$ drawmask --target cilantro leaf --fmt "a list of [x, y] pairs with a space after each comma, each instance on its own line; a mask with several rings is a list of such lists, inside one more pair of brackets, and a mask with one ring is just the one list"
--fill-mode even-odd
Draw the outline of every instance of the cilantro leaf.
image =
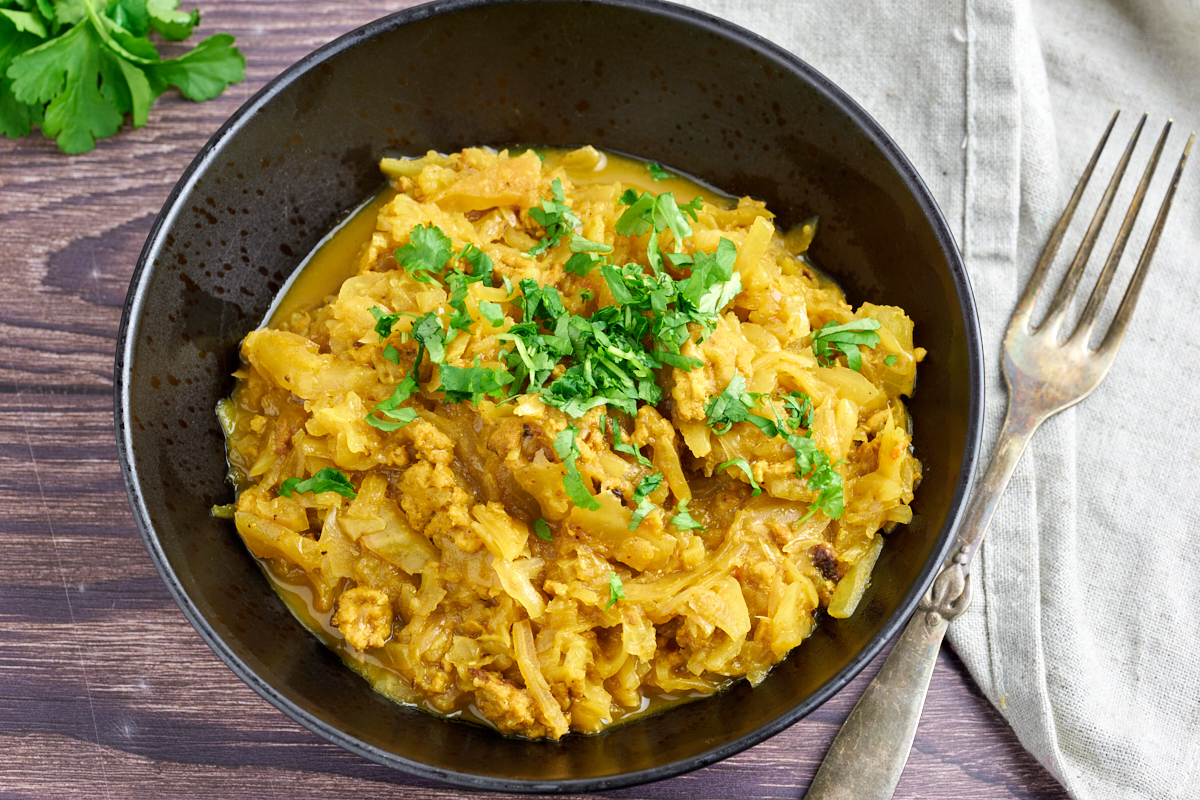
[[647, 162], [645, 166], [654, 181], [664, 181], [675, 176], [666, 170], [656, 162]]
[[345, 475], [336, 469], [326, 467], [307, 479], [303, 480], [293, 477], [284, 480], [279, 490], [279, 494], [285, 497], [291, 497], [293, 492], [302, 493], [311, 492], [315, 494], [333, 492], [348, 498], [353, 499], [358, 496], [353, 485]]
[[681, 530], [703, 529], [704, 526], [694, 519], [691, 515], [688, 506], [690, 501], [687, 499], [680, 501], [676, 509], [676, 514], [669, 520], [670, 524]]
[[782, 398], [788, 418], [788, 427], [793, 431], [800, 429], [811, 429], [813, 422], [813, 408], [811, 398], [803, 392], [793, 391]]
[[42, 129], [44, 134], [55, 139], [61, 149], [70, 155], [94, 149], [95, 139], [110, 136], [117, 132], [123, 119], [122, 111], [102, 95], [99, 88], [102, 41], [89, 22], [82, 22], [60, 37], [53, 39], [14, 58], [7, 72], [15, 99], [22, 103], [45, 107]]
[[160, 92], [169, 85], [177, 87], [186, 98], [198, 102], [211, 99], [221, 94], [230, 84], [239, 82], [244, 78], [245, 59], [237, 49], [233, 47], [234, 37], [228, 34], [218, 34], [204, 40], [189, 52], [175, 59], [168, 59], [148, 66], [147, 76]]
[[551, 247], [557, 246], [563, 237], [583, 224], [566, 203], [564, 191], [560, 179], [555, 178], [552, 184], [552, 200], [543, 200], [539, 208], [530, 208], [529, 216], [544, 228], [546, 235], [532, 248], [528, 251], [528, 255], [535, 257]]
[[480, 301], [478, 305], [481, 316], [486, 320], [494, 327], [498, 327], [503, 324], [505, 315], [499, 304], [488, 301]]
[[604, 423], [607, 426], [611, 427], [612, 437], [613, 441], [612, 448], [614, 452], [622, 452], [634, 456], [638, 463], [646, 467], [652, 467], [652, 462], [641, 453], [639, 448], [635, 447], [632, 443], [623, 443], [622, 438], [621, 427], [616, 421], [606, 417]]
[[835, 351], [845, 354], [848, 368], [858, 371], [861, 369], [861, 355], [859, 344], [873, 348], [881, 341], [879, 335], [873, 332], [880, 328], [881, 324], [878, 320], [869, 317], [850, 321], [840, 325], [831, 321], [812, 334], [812, 346], [814, 354], [822, 366], [829, 366], [834, 363], [836, 356]]
[[476, 356], [475, 363], [470, 367], [464, 368], [442, 363], [439, 368], [440, 384], [439, 389], [445, 393], [447, 402], [469, 402], [477, 406], [486, 396], [501, 400], [506, 394], [505, 387], [513, 381], [513, 376], [502, 368], [492, 369], [480, 365], [480, 357]]
[[534, 522], [533, 527], [536, 536], [545, 541], [553, 541], [553, 537], [551, 529], [545, 519], [540, 518]]
[[189, 13], [176, 10], [180, 0], [147, 0], [146, 5], [150, 26], [157, 30], [167, 41], [178, 41], [186, 39], [191, 33], [193, 28], [200, 23], [200, 15], [198, 10], [193, 10]]
[[571, 231], [570, 237], [569, 248], [571, 252], [576, 254], [583, 253], [611, 252], [613, 249], [611, 245], [592, 241]]
[[843, 479], [841, 475], [829, 461], [822, 451], [817, 451], [823, 457], [807, 483], [809, 489], [817, 492], [817, 496], [810, 505], [806, 514], [798, 520], [797, 524], [805, 521], [815, 514], [817, 510], [823, 511], [832, 519], [839, 519], [844, 511]]
[[608, 580], [610, 597], [608, 603], [605, 608], [607, 612], [617, 601], [626, 599], [623, 590], [623, 584], [619, 576], [614, 572], [610, 572]]
[[577, 461], [579, 454], [576, 438], [579, 432], [574, 426], [569, 426], [558, 434], [554, 443], [554, 450], [565, 466], [567, 472], [564, 482], [564, 488], [569, 498], [575, 505], [588, 510], [599, 510], [601, 505], [584, 485], [582, 477], [577, 468]]
[[[417, 374], [423, 355], [423, 349], [419, 349], [417, 358], [410, 373], [395, 386], [392, 395], [374, 406], [366, 417], [366, 422], [373, 427], [388, 432], [394, 431], [414, 421], [419, 415], [413, 408], [401, 408], [400, 404], [409, 399], [420, 390]], [[377, 418], [376, 413], [382, 414], [386, 419]]]
[[733, 458], [719, 465], [715, 470], [719, 472], [731, 466], [737, 466], [744, 472], [753, 488], [752, 496], [757, 496], [761, 494], [761, 489], [755, 478], [749, 463], [745, 458]]
[[382, 354], [383, 358], [395, 364], [399, 364], [399, 352], [395, 347], [389, 344], [384, 349]]
[[494, 264], [490, 257], [474, 244], [467, 244], [454, 259], [457, 260], [466, 260], [472, 267], [472, 272], [468, 275], [471, 281], [482, 281], [486, 286], [491, 286]]
[[421, 316], [414, 322], [411, 334], [428, 353], [432, 362], [439, 364], [445, 361], [445, 345], [446, 339], [441, 320], [437, 313], [431, 311]]
[[746, 391], [746, 380], [740, 373], [735, 373], [721, 394], [711, 397], [705, 404], [706, 421], [716, 434], [722, 435], [728, 432], [735, 423], [748, 421], [751, 417], [750, 410], [756, 407], [756, 399]]
[[583, 252], [576, 252], [569, 258], [565, 264], [565, 270], [569, 273], [575, 274], [582, 277], [587, 275], [596, 265], [607, 262], [604, 258], [593, 253]]
[[391, 336], [392, 330], [395, 324], [404, 316], [417, 316], [409, 312], [398, 312], [387, 314], [379, 306], [373, 306], [369, 310], [376, 321], [374, 329], [381, 341], [386, 339]]
[[440, 228], [432, 224], [414, 227], [410, 233], [410, 241], [395, 251], [395, 259], [403, 267], [418, 281], [426, 283], [432, 282], [431, 274], [440, 274], [443, 268], [452, 255], [452, 241]]
[[898, 360], [898, 355], [894, 353], [888, 355], [883, 359], [883, 363], [887, 366], [893, 366]]
[[636, 505], [628, 530], [634, 531], [639, 527], [640, 523], [656, 506], [647, 497], [658, 489], [664, 480], [664, 476], [659, 472], [654, 472], [644, 477], [635, 488], [633, 499]]

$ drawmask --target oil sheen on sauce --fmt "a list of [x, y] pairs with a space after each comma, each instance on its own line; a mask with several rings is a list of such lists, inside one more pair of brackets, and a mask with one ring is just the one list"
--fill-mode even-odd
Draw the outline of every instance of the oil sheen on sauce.
[[[388, 187], [356, 209], [324, 238], [297, 269], [268, 312], [264, 326], [277, 325], [295, 313], [316, 308], [337, 293], [342, 283], [355, 273], [360, 253], [373, 234], [379, 210], [394, 198], [396, 192]], [[357, 651], [350, 647], [330, 621], [333, 612], [321, 612], [313, 606], [311, 590], [305, 585], [287, 581], [263, 562], [263, 571], [293, 615], [324, 644], [339, 655], [346, 664], [370, 683], [376, 691], [397, 702], [408, 705], [403, 687], [407, 681], [372, 654]], [[578, 185], [593, 183], [620, 183], [626, 187], [658, 194], [670, 191], [680, 198], [690, 199], [699, 195], [707, 202], [732, 207], [736, 201], [728, 195], [671, 170], [672, 177], [657, 181], [650, 177], [645, 162], [610, 153], [603, 153], [595, 168], [582, 169], [561, 163], [568, 150], [538, 149], [548, 167], [563, 166], [570, 180]], [[638, 709], [622, 709], [614, 703], [612, 723], [619, 724], [661, 711], [702, 695], [669, 694], [643, 688], [644, 696]], [[429, 706], [421, 706], [425, 710], [440, 716], [460, 719], [492, 727], [488, 721], [468, 707], [448, 715]], [[703, 498], [705, 486], [696, 485], [697, 500]]]

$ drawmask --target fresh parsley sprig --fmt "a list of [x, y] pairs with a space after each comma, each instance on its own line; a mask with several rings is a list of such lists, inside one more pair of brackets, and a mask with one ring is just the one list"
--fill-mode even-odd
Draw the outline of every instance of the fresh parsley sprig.
[[29, 134], [37, 125], [68, 155], [92, 151], [96, 139], [115, 135], [128, 113], [136, 129], [147, 123], [152, 102], [173, 85], [187, 98], [196, 101], [210, 100], [244, 78], [245, 59], [233, 45], [234, 37], [223, 33], [205, 39], [188, 52], [176, 58], [162, 59], [147, 34], [153, 29], [170, 41], [186, 40], [199, 23], [199, 13], [177, 11], [178, 0], [3, 0], [0, 4], [0, 132], [13, 139]]

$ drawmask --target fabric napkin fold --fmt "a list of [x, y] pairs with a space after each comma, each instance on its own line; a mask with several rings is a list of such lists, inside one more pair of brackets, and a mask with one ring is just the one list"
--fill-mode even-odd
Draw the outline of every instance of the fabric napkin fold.
[[[1200, 798], [1200, 512], [1191, 495], [1200, 488], [1200, 460], [1192, 439], [1200, 422], [1200, 163], [1189, 165], [1125, 341], [1108, 379], [1087, 401], [1049, 420], [1036, 435], [1000, 505], [973, 573], [975, 604], [949, 629], [949, 639], [984, 692], [1036, 758], [1078, 799]], [[989, 454], [1008, 401], [999, 367], [1000, 341], [1017, 298], [1113, 110], [1124, 110], [1062, 252], [1071, 255], [1141, 111], [1151, 115], [1082, 286], [1088, 287], [1099, 271], [1150, 151], [1168, 115], [1176, 123], [1116, 280], [1102, 329], [1131, 273], [1188, 134], [1200, 125], [1200, 1], [1191, 0], [961, 0], [776, 2], [772, 0], [686, 0], [687, 4], [742, 25], [794, 53], [840, 85], [893, 135], [935, 195], [961, 246], [976, 296], [988, 362], [985, 449]]]

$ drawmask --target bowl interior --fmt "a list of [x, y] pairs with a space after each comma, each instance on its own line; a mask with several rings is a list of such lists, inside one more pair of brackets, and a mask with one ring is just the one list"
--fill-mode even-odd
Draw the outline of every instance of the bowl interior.
[[[382, 763], [461, 785], [527, 791], [602, 789], [669, 776], [729, 755], [787, 726], [842, 687], [904, 621], [947, 547], [975, 459], [982, 397], [977, 325], [961, 262], [936, 206], [904, 157], [866, 114], [809, 67], [751, 34], [702, 14], [668, 4], [564, 2], [456, 2], [417, 7], [358, 30], [307, 58], [257, 95], [211, 140], [173, 192], [146, 245], [130, 292], [117, 353], [117, 426], [122, 459], [136, 517], [155, 563], [189, 619], [226, 662], [268, 700], [322, 735]], [[596, 145], [674, 166], [731, 193], [763, 198], [787, 226], [817, 213], [822, 221], [812, 255], [843, 285], [853, 305], [866, 301], [903, 306], [915, 321], [917, 343], [929, 350], [911, 406], [924, 478], [913, 505], [916, 520], [891, 536], [859, 613], [848, 621], [825, 619], [810, 638], [753, 691], [744, 682], [722, 695], [597, 735], [536, 744], [400, 707], [377, 695], [299, 625], [272, 591], [228, 522], [210, 517], [209, 506], [232, 498], [215, 404], [230, 393], [240, 339], [261, 320], [289, 273], [338, 218], [382, 185], [376, 162], [382, 156], [515, 144]]]

